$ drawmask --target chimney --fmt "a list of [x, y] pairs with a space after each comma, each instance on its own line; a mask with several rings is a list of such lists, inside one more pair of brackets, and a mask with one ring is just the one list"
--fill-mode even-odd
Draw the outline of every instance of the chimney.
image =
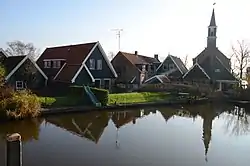
[[154, 54], [154, 58], [158, 60], [160, 60], [157, 58], [159, 58], [158, 54]]
[[135, 55], [138, 55], [138, 51], [135, 51]]

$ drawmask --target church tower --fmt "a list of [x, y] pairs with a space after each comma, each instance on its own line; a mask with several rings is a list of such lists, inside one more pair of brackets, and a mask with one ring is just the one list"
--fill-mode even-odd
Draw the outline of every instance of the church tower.
[[208, 27], [208, 31], [207, 44], [207, 48], [212, 48], [210, 47], [216, 48], [216, 41], [217, 35], [216, 37], [217, 28], [215, 20], [215, 15], [214, 10], [213, 8], [212, 15], [210, 22], [210, 25]]

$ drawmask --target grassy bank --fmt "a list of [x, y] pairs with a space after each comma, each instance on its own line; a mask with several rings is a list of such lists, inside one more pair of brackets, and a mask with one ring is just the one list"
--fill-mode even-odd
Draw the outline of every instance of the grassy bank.
[[117, 104], [123, 104], [138, 103], [153, 102], [162, 101], [170, 98], [169, 94], [164, 93], [160, 92], [142, 92], [140, 93], [127, 93], [113, 94], [109, 94], [109, 99], [108, 104], [111, 105], [116, 103]]
[[[165, 93], [157, 92], [143, 92], [141, 93], [127, 93], [113, 94], [109, 94], [108, 97], [107, 105], [120, 104], [139, 103], [151, 102], [155, 102], [164, 100], [169, 99], [169, 95]], [[66, 96], [64, 97], [40, 97], [39, 100], [41, 103], [43, 107], [53, 107], [72, 106], [76, 106], [83, 105], [87, 102], [84, 102], [84, 98], [79, 96]]]

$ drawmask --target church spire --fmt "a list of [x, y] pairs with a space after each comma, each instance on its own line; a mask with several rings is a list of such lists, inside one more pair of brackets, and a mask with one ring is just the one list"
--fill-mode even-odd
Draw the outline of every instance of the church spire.
[[214, 9], [213, 9], [211, 18], [210, 23], [209, 27], [210, 26], [216, 26], [215, 16]]
[[213, 8], [211, 19], [210, 21], [210, 25], [208, 27], [208, 32], [207, 43], [207, 47], [209, 48], [213, 47], [214, 49], [216, 46], [216, 41], [217, 35], [216, 37], [217, 29], [215, 18], [215, 13]]

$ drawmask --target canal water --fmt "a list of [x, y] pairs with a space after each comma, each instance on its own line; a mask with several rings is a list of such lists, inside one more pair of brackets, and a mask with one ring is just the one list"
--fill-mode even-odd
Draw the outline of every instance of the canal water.
[[139, 110], [127, 110], [111, 112], [98, 112], [75, 114], [60, 115], [53, 116], [43, 119], [36, 119], [5, 123], [0, 125], [0, 166], [4, 165], [5, 159], [5, 145], [4, 136], [8, 133], [18, 132], [22, 135], [23, 143], [23, 166], [85, 166], [100, 166], [104, 165], [113, 166], [188, 166], [218, 166], [225, 165], [229, 166], [244, 165], [249, 165], [250, 161], [250, 119], [248, 114], [244, 109], [233, 106], [208, 104], [204, 105], [184, 107], [179, 106], [173, 107], [146, 108]]

